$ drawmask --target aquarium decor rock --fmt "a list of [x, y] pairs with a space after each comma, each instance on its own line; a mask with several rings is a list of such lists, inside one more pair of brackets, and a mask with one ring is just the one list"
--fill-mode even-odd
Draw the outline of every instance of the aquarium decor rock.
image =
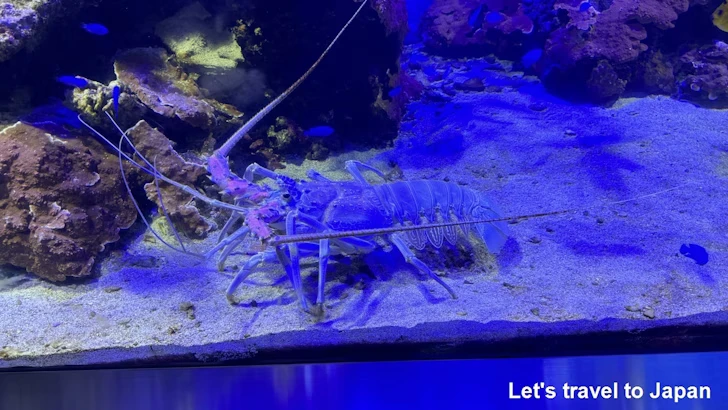
[[118, 160], [96, 141], [87, 137], [60, 139], [31, 126], [18, 123], [0, 131], [0, 220], [4, 221], [0, 226], [0, 263], [11, 263], [52, 281], [62, 281], [68, 277], [78, 277], [90, 275], [96, 258], [107, 244], [119, 240], [119, 231], [129, 227], [137, 218], [130, 198], [125, 193], [119, 171]]
[[591, 30], [584, 30], [578, 26], [565, 26], [554, 31], [546, 42], [545, 52], [552, 61], [566, 68], [571, 67], [584, 60], [605, 59], [613, 65], [632, 61], [649, 48], [643, 42], [647, 37], [646, 25], [652, 25], [659, 29], [664, 30], [674, 27], [673, 23], [680, 13], [686, 12], [690, 4], [688, 0], [672, 0], [663, 2], [656, 0], [615, 0], [609, 7], [599, 12]]
[[396, 33], [402, 40], [407, 33], [408, 28], [407, 11], [407, 0], [372, 0], [372, 6], [377, 12], [388, 33]]
[[194, 2], [174, 15], [158, 23], [155, 28], [155, 33], [172, 51], [181, 63], [198, 66], [207, 70], [226, 69], [232, 69], [244, 60], [241, 48], [235, 40], [235, 35], [229, 30], [215, 28], [215, 20], [200, 2]]
[[177, 66], [173, 65], [167, 52], [161, 48], [138, 48], [123, 51], [118, 55], [114, 64], [114, 69], [119, 83], [133, 92], [145, 105], [158, 114], [170, 118], [178, 118], [192, 126], [208, 130], [214, 129], [228, 123], [237, 123], [242, 115], [234, 106], [222, 103], [205, 97], [192, 76]]
[[705, 103], [711, 103], [720, 99], [724, 100], [728, 94], [728, 45], [718, 41], [715, 45], [704, 46], [686, 52], [680, 56], [678, 67], [678, 89], [680, 96]]
[[32, 35], [39, 19], [36, 11], [30, 8], [18, 8], [12, 3], [0, 3], [0, 62], [7, 59], [21, 49]]
[[[147, 158], [156, 158], [156, 167], [165, 175], [189, 186], [196, 186], [199, 178], [207, 174], [204, 166], [192, 163], [183, 159], [174, 149], [171, 141], [159, 131], [153, 128], [146, 122], [142, 120], [126, 132], [139, 152]], [[193, 197], [164, 182], [159, 182], [160, 190], [164, 203], [164, 207], [177, 228], [191, 237], [196, 238], [205, 237], [211, 226], [201, 215], [199, 211], [191, 201]], [[155, 181], [144, 184], [148, 199], [160, 206], [160, 200]], [[145, 175], [149, 180], [153, 179]]]
[[[423, 18], [421, 28], [425, 45], [434, 50], [444, 51], [461, 47], [486, 45], [493, 44], [493, 38], [488, 35], [488, 31], [496, 31], [505, 35], [531, 33], [534, 29], [533, 21], [525, 14], [521, 0], [434, 0]], [[472, 20], [473, 13], [500, 13], [502, 20], [492, 23], [483, 18]]]
[[2, 0], [0, 4], [0, 62], [10, 59], [20, 51], [26, 49], [30, 49], [42, 42], [49, 26], [62, 23], [64, 18], [76, 15], [82, 8], [98, 2], [98, 0]]

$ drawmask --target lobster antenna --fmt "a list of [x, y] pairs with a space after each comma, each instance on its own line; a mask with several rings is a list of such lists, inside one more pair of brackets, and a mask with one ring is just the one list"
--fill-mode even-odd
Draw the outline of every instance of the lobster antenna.
[[131, 200], [136, 209], [137, 213], [147, 228], [153, 235], [159, 241], [166, 246], [176, 251], [192, 256], [199, 257], [204, 257], [202, 255], [187, 251], [183, 248], [179, 249], [165, 241], [156, 231], [147, 220], [139, 205], [134, 197], [124, 170], [123, 161], [124, 157], [141, 169], [145, 169], [132, 160], [123, 153], [122, 149], [125, 139], [121, 137], [117, 149], [120, 171], [124, 185]]
[[[165, 218], [170, 228], [173, 232], [175, 237], [183, 252], [187, 252], [186, 251], [184, 243], [181, 239], [177, 230], [174, 226], [173, 222], [170, 215], [167, 210], [164, 204], [163, 198], [160, 187], [159, 180], [155, 172], [154, 179], [157, 197], [160, 205], [160, 209], [164, 215]], [[157, 155], [153, 159], [153, 169], [157, 169], [156, 165], [156, 161]]]
[[603, 204], [585, 208], [575, 208], [564, 210], [533, 214], [498, 218], [467, 220], [463, 221], [431, 223], [425, 224], [402, 226], [345, 231], [326, 232], [303, 234], [275, 236], [267, 241], [268, 244], [274, 246], [290, 243], [310, 242], [325, 239], [335, 239], [347, 237], [356, 237], [388, 234], [402, 232], [454, 226], [459, 226], [527, 219], [563, 214], [630, 202], [663, 194], [680, 188], [688, 184], [687, 183], [660, 191], [624, 200], [610, 202]]
[[548, 216], [566, 213], [576, 211], [574, 210], [564, 210], [538, 214], [532, 214], [532, 215], [484, 219], [478, 219], [461, 221], [433, 223], [414, 225], [379, 228], [365, 229], [349, 231], [340, 231], [276, 236], [268, 240], [268, 244], [275, 246], [288, 243], [309, 242], [324, 239], [335, 239], [347, 237], [368, 236], [419, 230], [442, 227], [471, 225], [474, 224], [489, 223]]
[[155, 176], [161, 180], [176, 187], [195, 198], [216, 207], [245, 213], [249, 210], [244, 207], [231, 204], [207, 197], [193, 188], [173, 180], [163, 174], [156, 169], [153, 169], [153, 165], [139, 152], [126, 134], [108, 112], [104, 112], [121, 135], [121, 139], [126, 141], [133, 151], [135, 155], [139, 156], [147, 166], [145, 166], [136, 161], [124, 152], [120, 152], [117, 146], [83, 119], [81, 115], [77, 115], [77, 119], [95, 135], [108, 145], [123, 158], [139, 169], [152, 176]]
[[279, 104], [289, 95], [310, 75], [323, 59], [339, 38], [356, 17], [368, 1], [364, 0], [354, 14], [340, 30], [336, 36], [309, 69], [280, 95], [263, 108], [257, 113], [231, 136], [215, 153], [222, 157], [226, 157], [235, 145], [264, 117]]

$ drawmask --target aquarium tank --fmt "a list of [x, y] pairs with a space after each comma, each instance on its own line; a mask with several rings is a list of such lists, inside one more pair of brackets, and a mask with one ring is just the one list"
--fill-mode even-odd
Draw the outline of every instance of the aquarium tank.
[[9, 368], [239, 363], [476, 355], [491, 356], [698, 348], [727, 328], [728, 312], [728, 5], [721, 0], [48, 0], [0, 0], [0, 367]]

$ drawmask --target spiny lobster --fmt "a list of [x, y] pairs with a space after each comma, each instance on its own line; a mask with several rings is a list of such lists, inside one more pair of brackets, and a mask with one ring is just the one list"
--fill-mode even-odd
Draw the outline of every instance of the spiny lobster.
[[[265, 246], [263, 250], [250, 257], [235, 276], [226, 293], [227, 299], [234, 304], [233, 294], [247, 276], [261, 263], [278, 261], [284, 266], [302, 307], [307, 312], [320, 314], [322, 310], [328, 260], [331, 255], [367, 253], [379, 248], [383, 240], [394, 245], [408, 262], [443, 286], [456, 299], [454, 291], [415, 255], [411, 247], [421, 251], [429, 244], [439, 249], [445, 241], [453, 245], [460, 239], [460, 231], [467, 237], [473, 232], [493, 254], [500, 250], [508, 237], [506, 220], [559, 214], [574, 211], [568, 210], [503, 219], [494, 204], [481, 193], [452, 183], [430, 180], [389, 182], [380, 170], [356, 161], [348, 161], [345, 166], [354, 181], [333, 181], [312, 170], [308, 172], [309, 181], [298, 181], [254, 163], [248, 166], [242, 178], [234, 174], [229, 167], [227, 156], [240, 139], [305, 80], [318, 65], [366, 4], [365, 0], [309, 69], [292, 85], [250, 119], [207, 159], [207, 170], [213, 183], [233, 199], [232, 204], [213, 199], [160, 173], [154, 164], [140, 154], [110, 114], [105, 112], [121, 135], [119, 143], [115, 145], [78, 116], [82, 123], [117, 152], [123, 179], [131, 196], [123, 167], [124, 159], [153, 177], [158, 188], [160, 180], [177, 187], [193, 197], [216, 207], [231, 210], [231, 215], [222, 228], [216, 245], [201, 257], [208, 259], [218, 253], [217, 266], [221, 271], [229, 255], [243, 243], [249, 234], [259, 238]], [[299, 259], [316, 254], [319, 258], [318, 292], [314, 309], [310, 310], [302, 288]], [[132, 195], [133, 203], [147, 227], [162, 243], [175, 250], [189, 254], [162, 204], [161, 209], [179, 244], [179, 248], [166, 242], [152, 229]], [[371, 171], [384, 182], [373, 186], [362, 176], [362, 171]], [[254, 183], [255, 176], [273, 179], [276, 183], [276, 189]], [[132, 153], [127, 155], [123, 149], [124, 142], [130, 145]]]

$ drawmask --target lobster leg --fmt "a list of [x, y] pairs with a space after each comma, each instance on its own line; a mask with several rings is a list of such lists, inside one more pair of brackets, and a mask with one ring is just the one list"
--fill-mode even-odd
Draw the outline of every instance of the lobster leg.
[[[321, 314], [324, 301], [324, 291], [328, 262], [330, 254], [330, 239], [323, 239], [318, 242], [319, 252], [319, 272], [316, 305], [314, 314]], [[286, 219], [286, 235], [294, 235], [296, 232], [296, 223], [299, 222], [316, 230], [322, 232], [326, 232], [331, 230], [327, 226], [311, 216], [295, 210], [288, 213]], [[354, 253], [361, 252], [368, 252], [376, 248], [374, 243], [358, 238], [341, 238], [333, 240], [335, 245], [339, 248], [351, 249], [349, 250]], [[297, 282], [300, 288], [300, 260], [297, 243], [289, 243], [288, 248], [290, 256], [290, 267], [292, 280]], [[305, 300], [302, 295], [302, 290], [299, 295], [305, 308]], [[294, 289], [298, 285], [294, 282]], [[299, 294], [299, 289], [295, 291]]]
[[423, 273], [427, 274], [445, 288], [450, 294], [453, 299], [457, 299], [457, 296], [450, 286], [448, 285], [429, 268], [426, 264], [416, 257], [409, 247], [404, 237], [399, 234], [391, 234], [391, 240], [404, 257], [406, 261], [414, 266]]
[[[314, 314], [321, 314], [324, 297], [323, 295], [327, 268], [330, 250], [328, 239], [319, 240], [319, 273], [316, 305]], [[327, 227], [309, 215], [303, 214], [298, 211], [292, 211], [288, 213], [286, 221], [286, 230], [287, 234], [295, 234], [296, 228], [296, 222], [299, 221], [304, 224], [323, 231], [328, 231]], [[297, 244], [293, 243], [289, 244], [293, 271], [300, 279], [300, 265], [298, 257], [298, 253]]]
[[224, 263], [228, 256], [246, 237], [249, 234], [250, 230], [247, 226], [242, 226], [232, 234], [224, 239], [204, 255], [208, 258], [215, 254], [218, 250], [223, 249], [223, 251], [218, 258], [217, 264], [218, 270], [223, 271]]
[[229, 231], [233, 224], [239, 220], [241, 216], [238, 212], [234, 211], [233, 212], [224, 225], [220, 232], [217, 240], [219, 244], [225, 237], [226, 237]]
[[[281, 247], [277, 247], [278, 255], [288, 272], [295, 291], [304, 310], [308, 311], [307, 303], [302, 289], [300, 269], [300, 258], [298, 250], [298, 244], [292, 243], [287, 245], [290, 257], [287, 261], [282, 258], [283, 254]], [[288, 213], [286, 217], [286, 234], [296, 233], [296, 219], [298, 219], [299, 212], [294, 210]]]
[[364, 170], [368, 170], [373, 172], [380, 177], [385, 181], [387, 181], [386, 176], [379, 170], [369, 165], [363, 163], [359, 161], [351, 160], [345, 161], [345, 168], [352, 176], [355, 180], [365, 185], [370, 185], [368, 181], [364, 177], [361, 172], [360, 168]]
[[315, 308], [316, 310], [314, 314], [321, 315], [323, 311], [324, 294], [324, 290], [326, 279], [327, 267], [330, 254], [330, 239], [323, 239], [319, 241], [319, 273], [317, 295]]
[[210, 258], [221, 249], [225, 248], [229, 245], [234, 241], [242, 236], [243, 240], [250, 230], [247, 226], [242, 226], [235, 231], [231, 235], [220, 238], [219, 239], [217, 244], [207, 252], [205, 254], [205, 258]]
[[[230, 216], [224, 225], [219, 234], [218, 238], [218, 242], [222, 241], [227, 235], [229, 231], [236, 222], [244, 215], [237, 211], [232, 211]], [[242, 206], [241, 201], [237, 200], [235, 202], [235, 206]]]
[[256, 163], [252, 163], [245, 170], [243, 178], [250, 182], [254, 182], [255, 175], [259, 175], [263, 177], [267, 177], [274, 180], [280, 176], [275, 172], [263, 167]]
[[263, 262], [275, 262], [276, 258], [276, 253], [270, 250], [265, 250], [267, 251], [260, 252], [252, 256], [238, 272], [229, 286], [226, 292], [226, 297], [230, 304], [234, 304], [235, 303], [233, 295], [238, 286], [239, 287], [243, 280], [252, 273], [253, 269]]
[[321, 174], [313, 169], [308, 169], [307, 174], [308, 178], [314, 181], [323, 182], [334, 182], [330, 179], [325, 177]]
[[293, 192], [297, 191], [297, 183], [294, 179], [284, 175], [276, 173], [273, 171], [263, 167], [256, 163], [248, 165], [244, 174], [244, 178], [249, 182], [253, 182], [256, 174], [263, 177], [272, 179], [281, 187]]
[[326, 276], [327, 266], [330, 254], [330, 239], [322, 239], [319, 243], [319, 274], [318, 293], [316, 303], [318, 305], [322, 305], [324, 300], [324, 285], [326, 280]]
[[224, 265], [231, 252], [236, 248], [243, 242], [245, 238], [243, 237], [237, 239], [224, 249], [220, 256], [219, 256], [216, 264], [218, 271], [224, 271]]

